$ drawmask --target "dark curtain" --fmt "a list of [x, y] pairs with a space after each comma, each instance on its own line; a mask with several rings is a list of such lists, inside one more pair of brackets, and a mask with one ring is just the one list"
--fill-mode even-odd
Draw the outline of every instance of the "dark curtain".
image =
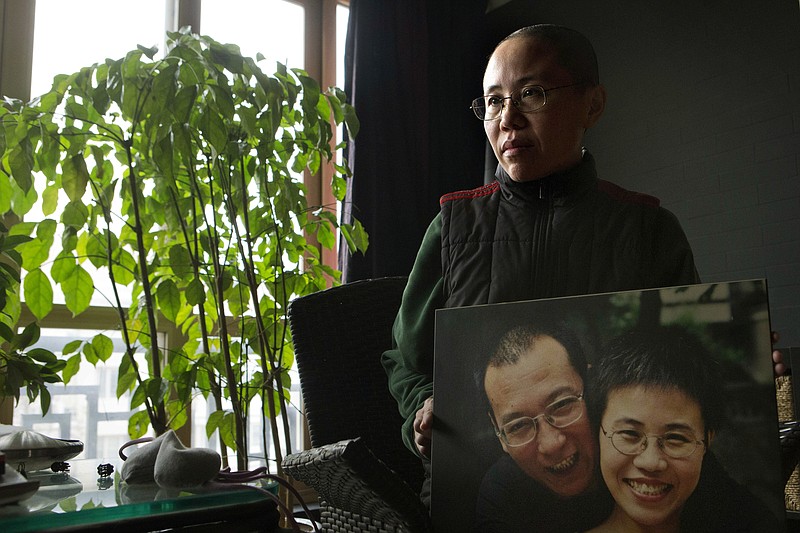
[[483, 183], [485, 146], [482, 126], [469, 109], [469, 102], [481, 93], [483, 71], [488, 53], [484, 33], [486, 0], [351, 0], [345, 60], [345, 89], [361, 123], [360, 133], [349, 144], [349, 162], [353, 171], [344, 208], [344, 221], [352, 214], [362, 222], [371, 238], [367, 254], [352, 254], [343, 246], [339, 258], [345, 281], [409, 274], [425, 229], [438, 211], [438, 199], [444, 193], [478, 186]]

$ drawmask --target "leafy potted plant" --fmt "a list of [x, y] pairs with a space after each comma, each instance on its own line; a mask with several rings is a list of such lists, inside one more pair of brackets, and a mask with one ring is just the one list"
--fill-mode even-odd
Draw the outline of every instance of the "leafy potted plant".
[[[209, 436], [216, 430], [223, 446], [236, 451], [240, 470], [247, 467], [248, 419], [252, 402], [258, 397], [271, 427], [273, 458], [280, 469], [281, 454], [292, 451], [286, 414], [293, 354], [285, 314], [290, 299], [323, 288], [340, 273], [320, 261], [320, 246], [334, 246], [337, 227], [352, 250], [365, 250], [368, 237], [359, 223], [338, 226], [334, 206], [308, 206], [301, 172], [317, 173], [323, 164], [333, 164], [337, 172], [331, 185], [336, 199], [343, 200], [348, 167], [335, 161], [333, 124], [344, 124], [353, 138], [359, 122], [341, 90], [323, 91], [305, 72], [279, 65], [273, 75], [264, 74], [255, 59], [242, 56], [237, 47], [183, 31], [170, 34], [165, 56], [155, 60], [157, 50], [139, 47], [123, 58], [89, 66], [73, 74], [56, 76], [51, 90], [29, 103], [8, 100], [0, 112], [1, 185], [12, 194], [15, 212], [22, 217], [37, 201], [45, 217], [41, 222], [20, 222], [10, 229], [9, 238], [30, 238], [17, 246], [26, 275], [23, 285], [24, 300], [36, 318], [46, 317], [52, 307], [53, 284], [59, 285], [74, 316], [86, 310], [96, 289], [88, 264], [109, 275], [111, 292], [104, 295], [118, 311], [120, 330], [126, 351], [118, 376], [117, 394], [133, 391], [131, 407], [140, 409], [128, 422], [131, 439], [143, 435], [149, 425], [158, 433], [185, 425], [187, 408], [197, 394], [213, 398], [216, 409], [206, 423]], [[65, 346], [62, 376], [67, 383], [84, 360], [94, 363], [111, 355], [111, 342], [102, 334], [86, 342], [77, 341]], [[167, 351], [155, 334], [166, 320], [182, 333], [181, 345]], [[129, 287], [133, 304], [125, 305], [118, 289]], [[44, 176], [45, 185], [39, 192], [33, 187], [35, 173]]]

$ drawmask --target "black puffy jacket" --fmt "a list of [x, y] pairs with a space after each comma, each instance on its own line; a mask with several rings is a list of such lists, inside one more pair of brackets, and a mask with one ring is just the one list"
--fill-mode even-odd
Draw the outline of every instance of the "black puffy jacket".
[[660, 287], [699, 282], [691, 250], [684, 233], [673, 214], [660, 206], [657, 198], [627, 190], [597, 178], [592, 156], [586, 151], [581, 164], [566, 173], [531, 182], [516, 183], [501, 171], [497, 180], [481, 188], [448, 194], [441, 198], [442, 228], [442, 264], [447, 307]]

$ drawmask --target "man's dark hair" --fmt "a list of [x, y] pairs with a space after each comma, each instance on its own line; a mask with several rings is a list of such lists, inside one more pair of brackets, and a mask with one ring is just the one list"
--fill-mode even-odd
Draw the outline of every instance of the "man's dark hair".
[[634, 386], [642, 386], [668, 390], [676, 387], [699, 404], [707, 433], [718, 430], [724, 422], [724, 404], [720, 364], [698, 338], [680, 326], [660, 326], [660, 327], [631, 330], [611, 340], [601, 351], [597, 364], [593, 366], [587, 404], [592, 422], [598, 426], [606, 408], [609, 394], [614, 390]]
[[488, 367], [502, 367], [516, 364], [524, 354], [531, 350], [542, 337], [550, 337], [562, 345], [567, 353], [569, 362], [584, 383], [586, 382], [587, 361], [581, 343], [572, 330], [562, 323], [538, 323], [514, 327], [503, 335], [494, 351], [488, 351], [478, 356], [475, 365], [474, 375], [475, 385], [479, 390], [486, 406], [491, 414], [491, 406], [485, 391], [484, 382]]
[[547, 24], [540, 24], [521, 28], [504, 38], [501, 43], [511, 39], [520, 38], [534, 38], [548, 42], [556, 49], [559, 62], [571, 75], [574, 83], [584, 83], [590, 86], [595, 86], [599, 84], [599, 71], [597, 58], [592, 44], [584, 35], [577, 31], [563, 26]]

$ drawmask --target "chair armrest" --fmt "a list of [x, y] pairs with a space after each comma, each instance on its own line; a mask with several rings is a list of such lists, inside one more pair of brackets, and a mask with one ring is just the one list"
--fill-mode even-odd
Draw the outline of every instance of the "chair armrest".
[[427, 510], [413, 490], [392, 470], [374, 455], [359, 437], [322, 446], [286, 456], [282, 463], [284, 470], [294, 478], [314, 488], [323, 500], [334, 507], [384, 522], [402, 525], [409, 531], [429, 531], [430, 519]]

